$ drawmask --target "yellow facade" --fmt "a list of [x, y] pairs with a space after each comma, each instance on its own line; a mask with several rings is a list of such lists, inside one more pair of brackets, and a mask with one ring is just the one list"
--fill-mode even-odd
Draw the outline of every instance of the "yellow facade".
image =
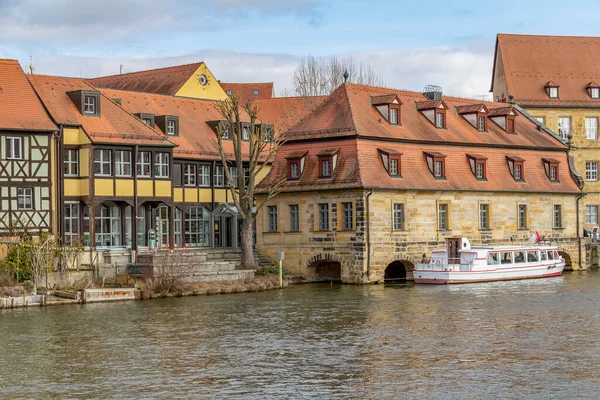
[[133, 197], [134, 195], [134, 181], [130, 179], [126, 180], [127, 179], [117, 179], [115, 183], [116, 190], [116, 194], [114, 195], [121, 197]]
[[[176, 96], [189, 97], [194, 98], [216, 100], [226, 100], [228, 97], [217, 80], [204, 63], [202, 63], [198, 69], [194, 73], [179, 90], [176, 94]], [[206, 76], [206, 84], [203, 85], [200, 81], [200, 76], [202, 75]]]
[[157, 197], [172, 197], [171, 186], [171, 181], [169, 180], [156, 180], [154, 181], [155, 189], [155, 194], [153, 194]]
[[200, 189], [200, 196], [199, 201], [202, 202], [207, 203], [212, 201], [212, 193], [211, 189]]
[[174, 202], [176, 202], [180, 203], [184, 201], [183, 198], [183, 189], [181, 188], [174, 188], [173, 193], [173, 198]]
[[218, 203], [223, 202], [227, 202], [228, 196], [227, 189], [215, 189], [215, 197], [214, 201]]
[[192, 203], [198, 202], [198, 189], [196, 188], [185, 188], [184, 191], [184, 201], [187, 202], [194, 202]]
[[154, 195], [153, 186], [153, 181], [149, 180], [138, 180], [137, 183], [137, 191], [138, 196], [145, 197], [151, 197]]
[[89, 179], [68, 179], [68, 178], [64, 180], [64, 196], [89, 196], [89, 192], [90, 184]]
[[87, 135], [82, 128], [63, 128], [63, 144], [68, 145], [82, 145], [91, 143]]
[[94, 196], [114, 196], [114, 179], [102, 179], [96, 178], [94, 181]]

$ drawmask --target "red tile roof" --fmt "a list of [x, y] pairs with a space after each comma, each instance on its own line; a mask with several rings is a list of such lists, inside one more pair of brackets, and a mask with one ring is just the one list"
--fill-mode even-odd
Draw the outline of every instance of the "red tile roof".
[[58, 130], [57, 126], [53, 123], [47, 114], [25, 75], [17, 60], [0, 59], [0, 129], [36, 131], [54, 131]]
[[276, 97], [268, 99], [260, 99], [255, 102], [259, 108], [259, 118], [268, 123], [273, 124], [276, 132], [279, 133], [287, 131], [295, 125], [321, 104], [326, 98], [326, 96], [310, 96], [306, 97]]
[[[521, 115], [515, 118], [516, 134], [509, 134], [495, 124], [489, 124], [487, 132], [480, 132], [455, 111], [454, 107], [468, 105], [483, 105], [480, 101], [445, 96], [443, 100], [451, 108], [446, 112], [448, 129], [437, 129], [414, 106], [415, 102], [424, 101], [425, 97], [420, 93], [349, 84], [344, 84], [331, 94], [320, 106], [284, 135], [287, 140], [277, 154], [270, 175], [259, 185], [263, 189], [287, 176], [287, 158], [302, 151], [308, 152], [305, 158], [305, 169], [299, 179], [286, 181], [282, 187], [282, 191], [303, 191], [358, 188], [382, 188], [424, 190], [460, 190], [526, 192], [553, 192], [576, 193], [580, 190], [569, 169], [567, 147], [559, 140], [543, 131], [538, 131], [536, 123]], [[394, 93], [404, 102], [401, 125], [388, 124], [371, 103], [371, 97], [382, 95]], [[326, 149], [339, 149], [338, 162], [330, 179], [319, 178], [318, 156]], [[385, 152], [400, 154], [401, 178], [389, 176], [380, 157], [382, 148]], [[446, 179], [435, 179], [428, 167], [425, 153], [445, 156]], [[507, 155], [524, 159], [524, 182], [516, 182], [510, 174], [506, 159]], [[487, 181], [478, 180], [471, 171], [468, 154], [486, 160]], [[560, 160], [560, 183], [551, 182], [546, 175], [542, 160], [550, 158]], [[490, 110], [506, 108], [506, 104], [485, 102], [485, 106]]]
[[465, 105], [461, 106], [457, 106], [456, 109], [459, 114], [463, 114], [479, 112], [480, 112], [483, 108], [484, 112], [489, 112], [489, 111], [486, 106], [482, 103], [477, 103], [479, 104]]
[[[547, 36], [498, 34], [496, 45], [496, 58], [500, 55], [506, 79], [507, 93], [515, 96], [515, 101], [521, 105], [535, 105], [600, 106], [599, 100], [591, 99], [586, 88], [590, 81], [600, 81], [600, 63], [598, 57], [600, 53], [600, 37]], [[560, 86], [559, 99], [550, 99], [545, 88], [550, 81]], [[492, 92], [495, 71], [495, 66], [492, 76]]]
[[[171, 115], [179, 117], [179, 136], [168, 138], [179, 146], [174, 149], [174, 157], [181, 158], [207, 160], [220, 160], [219, 151], [215, 132], [206, 122], [223, 120], [223, 118], [215, 108], [216, 101], [168, 96], [107, 89], [100, 89], [104, 95], [111, 98], [120, 98], [122, 102], [122, 107], [132, 114], [141, 113], [147, 113], [157, 115]], [[223, 145], [228, 157], [233, 157], [233, 141], [224, 140]], [[246, 113], [241, 111], [242, 118], [249, 119]], [[244, 143], [244, 150], [247, 151], [247, 143]], [[157, 126], [155, 130], [161, 130]]]
[[202, 62], [196, 63], [135, 72], [87, 79], [91, 84], [99, 88], [106, 88], [167, 95], [175, 95], [193, 74], [202, 64]]
[[108, 97], [100, 94], [100, 116], [83, 116], [67, 93], [72, 91], [83, 90], [98, 90], [82, 79], [40, 75], [28, 75], [29, 80], [54, 121], [58, 124], [81, 126], [94, 143], [122, 143], [158, 146], [174, 146], [162, 134], [149, 127], [115, 103]]
[[[219, 82], [222, 88], [229, 96], [229, 91], [231, 91], [231, 95], [237, 95], [241, 96], [243, 104], [250, 99], [269, 99], [273, 97], [273, 82], [259, 83], [229, 83]], [[258, 89], [258, 93], [256, 96], [253, 92]]]

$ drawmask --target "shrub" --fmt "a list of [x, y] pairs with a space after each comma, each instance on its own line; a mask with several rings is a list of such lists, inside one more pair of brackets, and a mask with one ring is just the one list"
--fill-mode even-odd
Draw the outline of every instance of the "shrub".
[[[279, 267], [274, 265], [270, 265], [268, 266], [264, 266], [258, 267], [255, 271], [255, 276], [280, 275], [279, 274]], [[285, 276], [285, 272], [283, 272], [283, 276]]]

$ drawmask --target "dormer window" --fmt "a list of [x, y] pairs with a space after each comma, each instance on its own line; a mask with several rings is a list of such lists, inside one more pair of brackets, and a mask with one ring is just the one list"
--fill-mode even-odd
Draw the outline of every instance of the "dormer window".
[[231, 96], [232, 94], [232, 90], [226, 90], [226, 92], [227, 96]]
[[334, 171], [337, 163], [339, 149], [327, 149], [320, 151], [317, 155], [319, 159], [319, 178], [328, 178], [332, 177]]
[[253, 90], [253, 96], [258, 96], [259, 94], [259, 90], [255, 90], [257, 89]]
[[593, 81], [586, 86], [586, 87], [591, 98], [594, 99], [600, 99], [600, 85], [599, 85]]
[[388, 173], [392, 177], [401, 177], [401, 159], [402, 153], [397, 151], [393, 149], [385, 148], [381, 149], [381, 147], [378, 151], [381, 157], [384, 167]]
[[87, 116], [96, 116], [96, 117], [100, 115], [100, 93], [96, 91], [88, 90], [77, 90], [66, 93], [75, 105], [79, 110], [82, 115]]
[[246, 141], [250, 141], [249, 128], [247, 124], [243, 124], [242, 127], [242, 140]]
[[518, 115], [516, 111], [511, 105], [507, 107], [503, 107], [497, 108], [490, 110], [488, 115], [490, 119], [508, 133], [515, 133], [515, 119]]
[[470, 123], [473, 127], [482, 132], [487, 131], [487, 118], [486, 118], [489, 113], [489, 111], [486, 106], [482, 103], [478, 104], [472, 104], [461, 106], [457, 106], [456, 109], [459, 115], [460, 115]]
[[133, 114], [137, 117], [143, 122], [147, 125], [153, 128], [154, 128], [155, 123], [154, 116], [153, 114], [145, 113], [136, 113], [138, 114]]
[[307, 156], [307, 151], [298, 151], [289, 153], [286, 157], [288, 168], [288, 180], [296, 180], [300, 178], [304, 169], [306, 154]]
[[554, 183], [559, 182], [559, 165], [560, 161], [550, 158], [545, 158], [541, 160], [543, 161], [546, 174], [549, 180]]
[[446, 110], [449, 108], [443, 100], [430, 100], [428, 101], [415, 102], [416, 107], [434, 126], [439, 129], [446, 129]]
[[432, 153], [424, 152], [428, 167], [435, 179], [446, 179], [445, 171], [446, 173], [445, 164], [446, 155], [438, 152], [430, 152]]
[[388, 123], [394, 125], [398, 125], [401, 123], [400, 112], [400, 108], [402, 104], [401, 100], [394, 94], [375, 96], [371, 97], [371, 103], [379, 112], [385, 119]]
[[487, 180], [486, 177], [486, 165], [487, 157], [482, 155], [472, 154], [467, 154], [468, 159], [471, 171], [477, 180], [481, 180], [483, 181]]
[[225, 139], [227, 140], [231, 139], [231, 129], [230, 125], [227, 123], [222, 123], [220, 126], [219, 132], [221, 139]]
[[552, 81], [550, 81], [546, 83], [545, 87], [550, 98], [558, 98], [559, 96], [559, 85]]
[[155, 124], [168, 136], [179, 136], [179, 120], [177, 116], [167, 115], [160, 116], [155, 116]]
[[516, 156], [506, 156], [507, 161], [509, 170], [515, 181], [520, 182], [524, 182], [524, 159], [520, 157]]

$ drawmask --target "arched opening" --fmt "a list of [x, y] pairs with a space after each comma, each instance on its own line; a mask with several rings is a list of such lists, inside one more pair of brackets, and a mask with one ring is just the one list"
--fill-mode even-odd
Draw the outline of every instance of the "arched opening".
[[336, 261], [324, 260], [313, 262], [308, 268], [308, 274], [312, 276], [315, 280], [328, 281], [341, 281], [341, 263]]
[[407, 269], [404, 262], [398, 260], [393, 262], [389, 264], [385, 270], [384, 277], [384, 281], [390, 283], [399, 282], [405, 282], [407, 278]]
[[565, 260], [565, 270], [572, 270], [572, 261], [570, 256], [568, 253], [561, 251], [559, 251], [559, 255]]

